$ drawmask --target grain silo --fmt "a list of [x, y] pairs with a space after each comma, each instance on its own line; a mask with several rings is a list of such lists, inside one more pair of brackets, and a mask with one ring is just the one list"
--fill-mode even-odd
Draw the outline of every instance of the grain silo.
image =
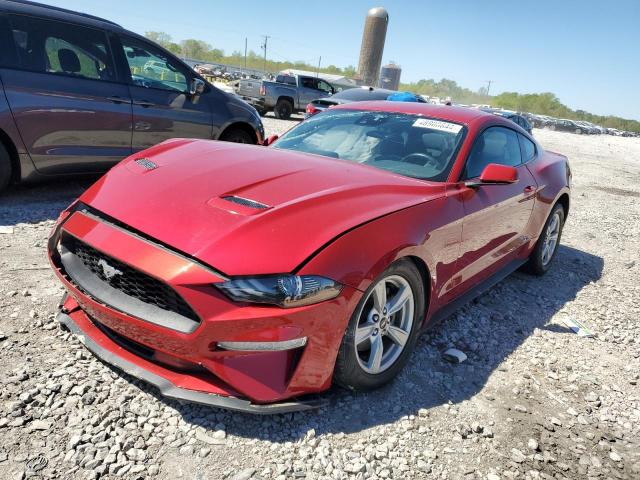
[[401, 66], [391, 63], [382, 67], [381, 69], [379, 87], [392, 90], [398, 90], [400, 82], [401, 74]]
[[363, 85], [373, 86], [377, 85], [382, 59], [388, 22], [389, 19], [387, 11], [382, 7], [377, 7], [369, 10], [365, 21], [358, 67], [358, 75], [359, 79]]

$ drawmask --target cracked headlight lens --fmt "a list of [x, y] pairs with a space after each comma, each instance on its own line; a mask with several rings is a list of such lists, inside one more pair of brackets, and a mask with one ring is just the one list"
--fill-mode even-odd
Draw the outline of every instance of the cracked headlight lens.
[[286, 308], [301, 306], [317, 303], [334, 298], [340, 293], [342, 285], [330, 279], [321, 276], [303, 275], [276, 275], [261, 277], [245, 277], [214, 284], [219, 289], [232, 300], [240, 302], [271, 304]]

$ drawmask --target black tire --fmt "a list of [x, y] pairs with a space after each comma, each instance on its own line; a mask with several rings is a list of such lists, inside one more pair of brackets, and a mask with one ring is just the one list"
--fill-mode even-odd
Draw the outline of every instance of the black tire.
[[578, 128], [577, 130], [576, 128], [576, 133], [580, 135], [584, 132], [582, 130]]
[[221, 135], [220, 140], [234, 143], [255, 144], [256, 142], [250, 133], [245, 130], [238, 128], [233, 129], [225, 132]]
[[[523, 269], [528, 273], [538, 276], [542, 276], [549, 270], [558, 251], [561, 239], [565, 218], [565, 214], [563, 206], [559, 203], [555, 205], [546, 221], [536, 245]], [[551, 256], [546, 262], [543, 260], [545, 244], [549, 233], [549, 226], [556, 214], [559, 214], [559, 228], [557, 236], [557, 241], [554, 247], [554, 250]]]
[[0, 144], [0, 194], [4, 191], [9, 184], [11, 179], [12, 173], [11, 161], [10, 156], [4, 145]]
[[[334, 382], [345, 388], [358, 391], [366, 391], [380, 387], [394, 379], [405, 365], [410, 357], [416, 342], [420, 325], [424, 317], [425, 308], [424, 281], [415, 265], [410, 260], [400, 260], [392, 264], [378, 277], [374, 280], [363, 296], [352, 315], [344, 335], [337, 357], [334, 373]], [[399, 276], [408, 282], [413, 293], [414, 307], [413, 323], [407, 340], [401, 353], [390, 367], [378, 374], [372, 374], [365, 371], [358, 361], [355, 345], [355, 334], [365, 304], [375, 286], [383, 279], [391, 276]]]
[[293, 106], [289, 100], [285, 99], [279, 99], [276, 104], [274, 109], [274, 113], [276, 118], [284, 120], [288, 120], [293, 112]]

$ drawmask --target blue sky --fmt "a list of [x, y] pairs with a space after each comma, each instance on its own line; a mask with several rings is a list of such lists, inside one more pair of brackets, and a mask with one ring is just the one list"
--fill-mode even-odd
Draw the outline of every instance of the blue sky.
[[374, 0], [323, 0], [318, 2], [253, 0], [233, 1], [197, 0], [170, 1], [166, 0], [40, 0], [48, 3], [105, 17], [141, 34], [150, 30], [166, 31], [177, 41], [187, 38], [201, 39], [228, 53], [244, 49], [244, 38], [248, 38], [249, 48], [260, 52], [261, 35], [270, 35], [268, 55], [275, 60], [304, 60], [315, 65], [321, 55], [323, 65], [357, 65], [364, 18], [369, 7], [384, 6], [389, 12], [390, 18], [383, 62], [394, 61], [403, 67], [402, 81], [414, 81], [423, 78], [449, 78], [475, 91], [492, 79], [491, 92], [516, 91], [523, 93], [553, 91], [566, 105], [600, 114], [610, 114], [640, 120], [640, 0], [515, 0], [389, 0], [385, 2]]

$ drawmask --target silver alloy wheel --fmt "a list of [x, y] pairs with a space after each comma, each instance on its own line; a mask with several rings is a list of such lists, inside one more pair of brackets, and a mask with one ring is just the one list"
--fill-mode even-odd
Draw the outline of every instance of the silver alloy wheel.
[[366, 372], [372, 374], [382, 373], [393, 365], [402, 353], [408, 341], [412, 329], [415, 306], [414, 293], [408, 281], [399, 275], [391, 275], [380, 280], [371, 291], [362, 305], [359, 315], [355, 335], [354, 346], [359, 365]]
[[560, 216], [559, 212], [555, 212], [548, 225], [546, 230], [542, 255], [542, 263], [545, 267], [549, 263], [556, 249], [558, 242], [558, 238], [560, 230]]

